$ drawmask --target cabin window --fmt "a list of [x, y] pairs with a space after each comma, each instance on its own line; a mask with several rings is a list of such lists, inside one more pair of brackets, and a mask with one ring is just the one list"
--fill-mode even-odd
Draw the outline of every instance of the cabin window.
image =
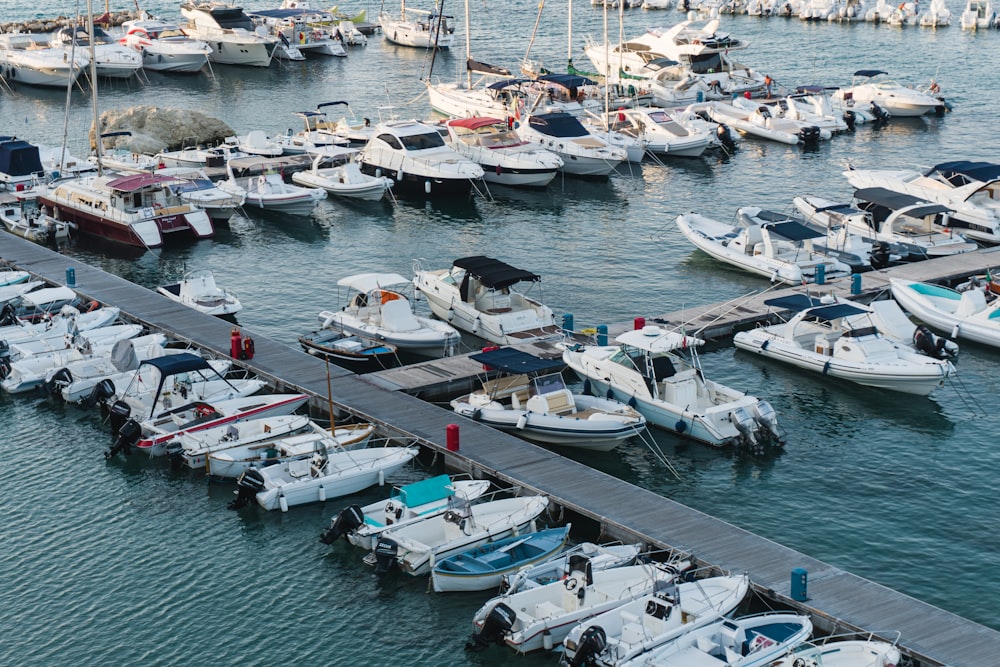
[[402, 150], [403, 146], [395, 136], [390, 134], [383, 134], [379, 135], [378, 139], [389, 145], [392, 148], [396, 150]]

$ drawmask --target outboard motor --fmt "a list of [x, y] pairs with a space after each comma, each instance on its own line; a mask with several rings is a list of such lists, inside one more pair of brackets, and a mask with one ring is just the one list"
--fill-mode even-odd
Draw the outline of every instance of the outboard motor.
[[103, 402], [115, 396], [116, 392], [116, 388], [113, 381], [106, 377], [95, 386], [90, 395], [80, 400], [80, 405], [85, 408], [91, 408], [99, 402]]
[[779, 445], [783, 444], [783, 433], [778, 424], [777, 414], [773, 407], [768, 401], [763, 400], [759, 400], [754, 406], [754, 419], [758, 426], [758, 434], [766, 437], [759, 438], [762, 440], [769, 440], [774, 444]]
[[167, 444], [165, 448], [168, 459], [172, 468], [176, 469], [180, 466], [184, 449], [182, 444], [178, 441], [172, 441]]
[[887, 267], [891, 261], [890, 256], [890, 247], [888, 243], [884, 241], [875, 241], [872, 245], [869, 262], [873, 269], [882, 269]]
[[945, 338], [936, 336], [925, 325], [918, 325], [914, 331], [913, 338], [913, 343], [917, 351], [935, 359], [943, 360], [953, 356], [953, 351], [948, 349], [948, 342]]
[[73, 382], [73, 377], [68, 368], [61, 368], [54, 373], [43, 385], [46, 394], [52, 395], [61, 392], [62, 388]]
[[846, 110], [843, 114], [843, 119], [847, 127], [847, 130], [852, 132], [855, 131], [857, 116], [855, 112], [851, 110]]
[[118, 433], [124, 424], [130, 417], [131, 409], [129, 405], [123, 401], [118, 400], [112, 405], [109, 412], [109, 420], [113, 434]]
[[255, 498], [256, 494], [264, 489], [265, 483], [264, 477], [258, 469], [252, 467], [247, 469], [241, 474], [237, 480], [237, 497], [227, 505], [227, 509], [236, 510], [241, 509], [249, 504], [251, 500]]
[[396, 566], [399, 548], [397, 542], [391, 539], [383, 537], [377, 541], [374, 551], [376, 563], [376, 575], [383, 575], [389, 572]]
[[10, 302], [6, 302], [0, 311], [0, 327], [10, 326], [18, 323], [17, 322], [16, 309]]
[[356, 505], [351, 505], [341, 511], [331, 523], [330, 527], [323, 532], [320, 537], [320, 541], [331, 546], [342, 534], [346, 539], [346, 536], [355, 532], [358, 528], [364, 524], [364, 514], [361, 508]]
[[118, 435], [111, 449], [105, 452], [105, 459], [108, 460], [113, 457], [120, 451], [127, 455], [131, 455], [131, 448], [139, 441], [142, 432], [142, 428], [139, 422], [134, 419], [129, 419], [118, 429]]
[[572, 659], [568, 663], [570, 667], [588, 667], [599, 664], [596, 659], [607, 649], [607, 639], [606, 634], [602, 627], [595, 625], [589, 627], [581, 634], [576, 651]]
[[511, 629], [516, 619], [516, 612], [504, 603], [498, 603], [488, 614], [479, 633], [474, 632], [466, 643], [465, 648], [470, 651], [479, 652], [485, 650], [491, 643], [501, 644], [505, 636]]
[[6, 340], [0, 339], [0, 379], [5, 379], [11, 370], [10, 353], [9, 345]]
[[892, 117], [889, 111], [881, 107], [874, 102], [871, 102], [870, 110], [874, 117], [876, 123], [885, 123]]
[[821, 136], [821, 132], [819, 126], [809, 126], [801, 129], [798, 133], [799, 139], [804, 145], [811, 146], [817, 145], [819, 143]]
[[737, 147], [732, 135], [729, 127], [723, 124], [719, 124], [717, 128], [717, 136], [720, 143], [725, 150], [731, 153], [735, 151]]
[[731, 422], [740, 434], [739, 443], [742, 446], [746, 446], [752, 448], [756, 448], [757, 442], [754, 432], [756, 429], [756, 423], [751, 415], [746, 408], [741, 406], [732, 410], [729, 415]]

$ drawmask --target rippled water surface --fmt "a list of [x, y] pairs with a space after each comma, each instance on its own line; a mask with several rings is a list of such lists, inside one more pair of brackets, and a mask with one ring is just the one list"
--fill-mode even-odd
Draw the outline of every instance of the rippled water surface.
[[[926, 165], [949, 159], [997, 159], [996, 107], [982, 85], [993, 80], [1000, 34], [863, 25], [810, 24], [794, 20], [729, 17], [722, 28], [753, 43], [739, 58], [787, 85], [847, 83], [854, 69], [881, 67], [911, 85], [937, 79], [956, 108], [948, 117], [894, 121], [883, 129], [862, 128], [810, 151], [747, 139], [737, 156], [624, 167], [606, 183], [560, 180], [543, 192], [494, 191], [494, 201], [355, 205], [326, 201], [308, 221], [238, 216], [214, 240], [123, 259], [80, 246], [67, 252], [149, 288], [176, 279], [187, 269], [208, 267], [245, 302], [239, 321], [249, 330], [290, 344], [314, 326], [317, 311], [337, 306], [336, 279], [357, 271], [384, 270], [410, 274], [414, 258], [435, 269], [460, 256], [487, 253], [543, 275], [543, 299], [559, 312], [575, 313], [577, 327], [655, 316], [690, 305], [735, 299], [768, 284], [720, 265], [689, 246], [671, 222], [678, 213], [694, 210], [728, 220], [740, 204], [786, 209], [799, 193], [849, 198], [850, 190], [840, 173], [848, 160], [862, 167]], [[286, 515], [225, 510], [232, 488], [140, 459], [103, 461], [109, 431], [96, 416], [34, 397], [0, 397], [0, 444], [10, 472], [5, 485], [0, 568], [7, 576], [0, 593], [5, 622], [0, 637], [0, 663], [28, 665], [111, 664], [507, 664], [512, 656], [498, 649], [467, 656], [461, 649], [472, 616], [486, 595], [431, 596], [425, 579], [377, 578], [348, 545], [324, 546], [315, 539], [341, 501], [294, 509]], [[572, 455], [579, 460], [830, 563], [1000, 630], [995, 474], [1000, 460], [995, 444], [998, 352], [964, 343], [958, 381], [920, 399], [823, 380], [728, 348], [703, 355], [710, 376], [771, 399], [790, 435], [786, 452], [763, 460], [741, 460], [658, 432], [655, 439], [681, 474], [677, 481], [640, 442], [612, 454]], [[260, 70], [217, 66], [214, 76], [150, 76], [146, 85], [101, 84], [100, 107], [110, 109], [145, 104], [197, 109], [222, 119], [237, 131], [299, 129], [293, 112], [344, 98], [360, 116], [378, 117], [377, 106], [392, 104], [400, 116], [429, 116], [421, 90], [431, 64], [425, 52], [387, 45], [377, 36], [346, 59], [312, 60]], [[522, 1], [472, 4], [473, 55], [514, 68], [526, 52], [537, 5]], [[63, 133], [65, 93], [20, 88], [0, 93], [0, 133], [58, 145]], [[531, 54], [555, 70], [566, 62], [566, 7], [548, 6]], [[76, 91], [68, 120], [68, 143], [76, 155], [85, 155], [90, 95]], [[583, 37], [601, 34], [601, 12], [578, 1], [574, 18], [574, 62], [585, 64]], [[73, 12], [76, 3], [6, 1], [0, 21]], [[458, 19], [458, 50], [438, 56], [432, 77], [452, 78], [464, 61], [462, 6], [451, 6]], [[680, 20], [680, 13], [627, 12], [625, 34]], [[175, 3], [149, 2], [144, 8], [180, 20]], [[552, 656], [530, 656], [523, 664], [555, 664]], [[360, 505], [382, 496], [376, 488], [356, 498]]]

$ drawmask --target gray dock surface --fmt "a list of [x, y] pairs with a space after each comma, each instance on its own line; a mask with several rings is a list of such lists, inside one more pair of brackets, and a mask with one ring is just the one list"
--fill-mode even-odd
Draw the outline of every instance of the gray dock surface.
[[[756, 590], [813, 617], [815, 624], [827, 632], [866, 631], [901, 632], [900, 646], [923, 664], [977, 667], [995, 664], [1000, 651], [1000, 632], [857, 576], [742, 529], [527, 442], [466, 419], [400, 391], [388, 390], [384, 380], [357, 376], [286, 345], [249, 332], [256, 341], [256, 357], [242, 365], [270, 380], [278, 391], [303, 391], [312, 395], [314, 406], [323, 407], [329, 399], [336, 407], [355, 416], [379, 424], [387, 433], [411, 440], [441, 453], [449, 467], [493, 478], [527, 492], [547, 495], [556, 504], [600, 523], [603, 534], [631, 541], [640, 540], [660, 548], [679, 548], [693, 552], [699, 564], [737, 573], [749, 572]], [[85, 297], [121, 308], [125, 317], [222, 356], [228, 356], [231, 324], [179, 305], [149, 290], [9, 234], [0, 234], [0, 259], [54, 283], [63, 284], [67, 267], [76, 269], [76, 289]], [[983, 271], [994, 256], [966, 257], [958, 268], [913, 265], [913, 277], [927, 279], [955, 270], [957, 275]], [[808, 570], [810, 598], [803, 603], [790, 598], [790, 573], [794, 567]], [[461, 424], [461, 446], [458, 452], [446, 451], [445, 432], [449, 423]], [[328, 376], [333, 390], [327, 394]]]

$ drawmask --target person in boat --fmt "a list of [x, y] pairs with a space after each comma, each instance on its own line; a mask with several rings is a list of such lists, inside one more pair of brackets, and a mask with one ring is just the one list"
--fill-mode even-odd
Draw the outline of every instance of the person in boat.
[[766, 75], [764, 81], [766, 97], [769, 99], [772, 97], [772, 93], [773, 79], [768, 75]]

